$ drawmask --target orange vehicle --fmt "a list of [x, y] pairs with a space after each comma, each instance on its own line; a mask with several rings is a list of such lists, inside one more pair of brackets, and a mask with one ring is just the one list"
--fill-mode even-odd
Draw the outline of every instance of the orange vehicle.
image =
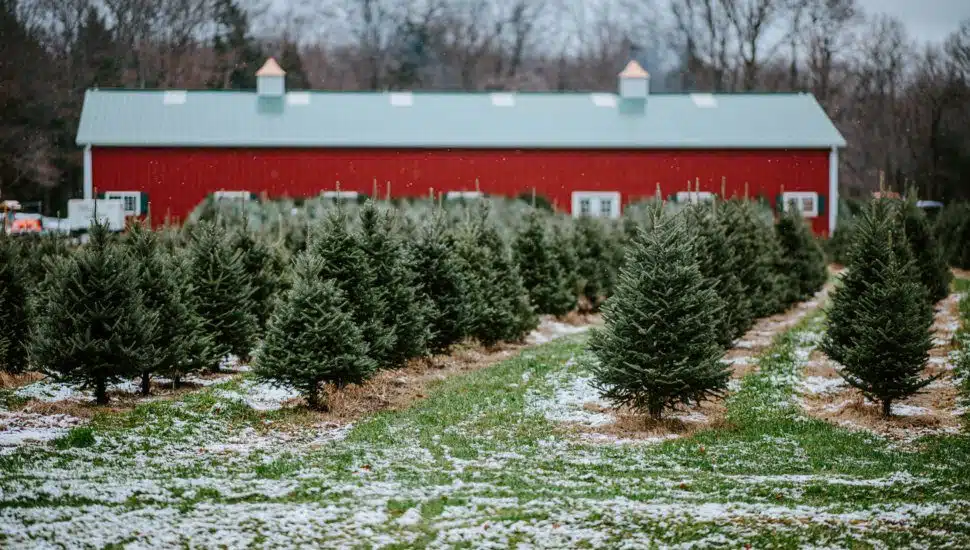
[[15, 219], [9, 227], [9, 234], [19, 234], [42, 233], [42, 227], [41, 220], [37, 219]]

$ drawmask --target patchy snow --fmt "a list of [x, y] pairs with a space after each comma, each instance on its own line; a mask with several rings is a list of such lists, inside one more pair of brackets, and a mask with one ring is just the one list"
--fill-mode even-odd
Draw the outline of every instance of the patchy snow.
[[837, 392], [845, 388], [847, 384], [843, 378], [838, 377], [809, 376], [802, 379], [799, 383], [797, 389], [804, 393], [815, 394], [821, 394]]
[[903, 404], [894, 404], [891, 406], [892, 414], [899, 416], [918, 416], [930, 414], [930, 410], [924, 407], [915, 406]]
[[534, 391], [529, 394], [527, 403], [529, 408], [544, 415], [545, 419], [556, 422], [576, 423], [591, 426], [600, 426], [612, 423], [614, 419], [612, 415], [607, 413], [592, 411], [586, 408], [587, 404], [592, 405], [596, 408], [610, 408], [612, 404], [602, 398], [599, 391], [593, 386], [594, 378], [586, 376], [563, 376], [560, 372], [559, 376], [551, 376], [546, 380], [554, 386], [553, 396], [543, 396]]
[[239, 390], [217, 390], [217, 395], [223, 398], [243, 402], [252, 409], [264, 411], [280, 409], [286, 402], [299, 397], [299, 392], [295, 389], [247, 379], [242, 382]]
[[11, 452], [17, 448], [27, 444], [49, 441], [66, 435], [70, 429], [84, 423], [83, 419], [63, 414], [46, 415], [21, 411], [15, 412], [0, 411], [0, 454]]
[[584, 432], [579, 435], [579, 439], [585, 442], [597, 444], [628, 445], [648, 445], [661, 443], [670, 440], [679, 438], [680, 434], [667, 434], [659, 436], [640, 438], [623, 438], [615, 436], [611, 434], [595, 433], [590, 433]]
[[590, 329], [589, 325], [577, 326], [564, 323], [551, 319], [542, 319], [540, 326], [529, 334], [526, 339], [527, 343], [534, 345], [546, 343], [562, 337], [586, 332]]

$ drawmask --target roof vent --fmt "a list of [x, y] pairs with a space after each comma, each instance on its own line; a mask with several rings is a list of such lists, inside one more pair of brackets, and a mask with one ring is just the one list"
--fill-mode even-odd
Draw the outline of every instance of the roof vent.
[[617, 104], [616, 96], [614, 94], [600, 93], [591, 93], [591, 99], [594, 105], [598, 107], [602, 107], [615, 108]]
[[696, 107], [701, 108], [716, 108], [718, 105], [716, 98], [712, 94], [706, 93], [689, 94]]
[[282, 97], [285, 92], [285, 83], [284, 85], [285, 72], [271, 56], [256, 73], [257, 81], [257, 94], [262, 97]]
[[168, 105], [180, 105], [185, 103], [187, 99], [187, 92], [183, 90], [174, 90], [170, 91], [165, 91], [163, 95], [163, 104]]
[[507, 107], [511, 107], [515, 105], [515, 98], [514, 94], [510, 93], [491, 93], [491, 101], [494, 106]]
[[619, 84], [619, 95], [624, 99], [638, 99], [645, 100], [649, 91], [649, 75], [637, 61], [631, 60], [624, 69], [618, 74]]
[[413, 96], [411, 92], [391, 92], [389, 95], [390, 103], [392, 106], [401, 107], [409, 107], [413, 105]]
[[310, 94], [307, 92], [291, 92], [286, 94], [287, 103], [290, 105], [297, 105], [302, 106], [310, 104]]

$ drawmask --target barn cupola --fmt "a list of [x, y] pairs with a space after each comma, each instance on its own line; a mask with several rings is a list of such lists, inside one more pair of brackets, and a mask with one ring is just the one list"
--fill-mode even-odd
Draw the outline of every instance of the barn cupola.
[[282, 97], [285, 92], [285, 86], [284, 82], [285, 76], [285, 72], [271, 56], [256, 73], [257, 81], [257, 94], [261, 97]]
[[618, 89], [621, 106], [624, 112], [644, 112], [649, 91], [649, 75], [636, 60], [631, 60], [622, 71], [618, 74]]

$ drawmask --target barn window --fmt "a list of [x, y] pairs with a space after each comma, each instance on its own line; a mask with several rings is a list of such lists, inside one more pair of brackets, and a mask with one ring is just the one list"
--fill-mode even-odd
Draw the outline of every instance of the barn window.
[[248, 191], [217, 191], [213, 193], [213, 197], [217, 200], [221, 200], [225, 199], [232, 200], [240, 200], [247, 201], [252, 199], [252, 194]]
[[476, 199], [482, 197], [482, 193], [478, 191], [450, 191], [445, 194], [446, 199]]
[[142, 214], [141, 209], [141, 192], [107, 192], [103, 195], [105, 199], [114, 200], [121, 200], [123, 204], [123, 208], [125, 216], [138, 216]]
[[808, 218], [817, 217], [819, 213], [818, 194], [814, 192], [785, 192], [782, 197], [784, 210], [787, 211], [794, 207], [800, 212], [802, 216]]
[[676, 193], [676, 200], [678, 203], [683, 202], [695, 203], [696, 202], [711, 202], [714, 198], [714, 194], [710, 192], [692, 192], [682, 191]]
[[579, 191], [572, 194], [572, 211], [575, 216], [585, 216], [609, 218], [617, 218], [620, 214], [620, 192], [614, 192], [605, 191], [589, 192]]
[[356, 200], [359, 196], [358, 192], [354, 191], [337, 191], [324, 191], [320, 194], [323, 198], [336, 199], [347, 199]]

